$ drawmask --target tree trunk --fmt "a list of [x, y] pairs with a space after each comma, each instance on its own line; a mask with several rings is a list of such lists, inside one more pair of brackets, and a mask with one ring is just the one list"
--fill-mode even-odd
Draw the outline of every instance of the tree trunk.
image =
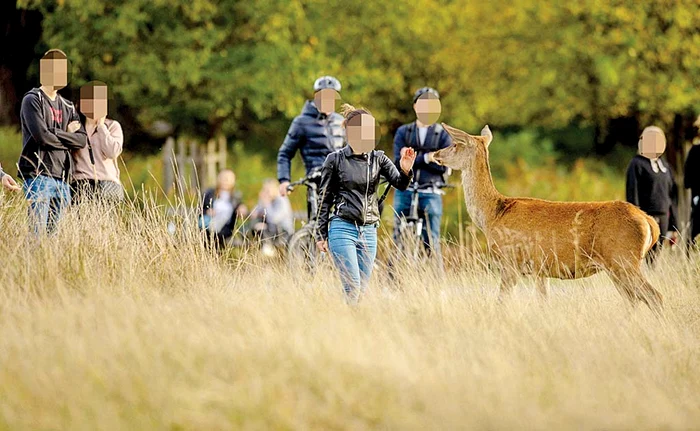
[[36, 46], [41, 36], [41, 26], [42, 16], [39, 11], [31, 10], [18, 10], [14, 1], [2, 1], [0, 5], [0, 27], [3, 31], [0, 36], [0, 126], [9, 125], [17, 125], [19, 121], [19, 110], [22, 95], [34, 85], [27, 80], [27, 72], [33, 61], [39, 61], [35, 52]]

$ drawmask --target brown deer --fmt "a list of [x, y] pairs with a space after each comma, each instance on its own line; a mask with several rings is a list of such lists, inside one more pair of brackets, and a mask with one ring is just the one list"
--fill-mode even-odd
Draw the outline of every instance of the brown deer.
[[655, 311], [662, 307], [662, 296], [645, 278], [642, 272], [642, 263], [645, 255], [659, 238], [659, 227], [655, 221], [634, 205], [620, 201], [598, 202], [554, 202], [540, 199], [506, 197], [497, 191], [491, 177], [488, 148], [493, 136], [488, 126], [484, 127], [480, 136], [474, 136], [443, 123], [453, 142], [451, 146], [434, 153], [435, 161], [456, 170], [461, 170], [466, 206], [472, 221], [486, 236], [490, 252], [501, 270], [500, 296], [509, 293], [520, 275], [535, 275], [539, 292], [546, 296], [549, 278], [572, 279], [586, 277], [604, 269], [611, 277], [619, 292], [633, 304], [641, 300]]

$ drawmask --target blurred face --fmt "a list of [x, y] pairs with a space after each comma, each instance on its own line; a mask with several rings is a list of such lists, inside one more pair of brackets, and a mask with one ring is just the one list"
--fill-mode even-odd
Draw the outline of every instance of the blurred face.
[[441, 104], [439, 99], [435, 98], [431, 99], [431, 95], [427, 93], [419, 98], [414, 104], [414, 110], [419, 121], [427, 126], [434, 124], [438, 120], [441, 113]]
[[235, 175], [232, 171], [223, 171], [218, 174], [217, 179], [217, 185], [218, 189], [225, 191], [231, 191], [234, 189], [236, 180]]
[[329, 115], [336, 110], [336, 102], [340, 100], [340, 96], [338, 92], [333, 89], [323, 89], [316, 92], [314, 96], [314, 102], [319, 112]]
[[369, 152], [375, 148], [377, 132], [376, 131], [376, 121], [371, 115], [365, 114], [354, 116], [346, 126], [346, 133], [348, 143], [356, 154]]
[[67, 86], [68, 80], [68, 64], [67, 59], [40, 59], [40, 85], [58, 90]]
[[279, 197], [279, 189], [276, 183], [272, 182], [266, 182], [263, 187], [261, 191], [261, 199], [267, 199], [271, 201]]
[[80, 109], [83, 114], [88, 118], [93, 119], [98, 119], [106, 116], [108, 108], [107, 87], [105, 86], [96, 86], [92, 87], [85, 87], [81, 88]]
[[647, 127], [643, 132], [638, 144], [640, 154], [650, 159], [656, 159], [664, 153], [666, 146], [666, 139], [661, 129], [654, 127]]

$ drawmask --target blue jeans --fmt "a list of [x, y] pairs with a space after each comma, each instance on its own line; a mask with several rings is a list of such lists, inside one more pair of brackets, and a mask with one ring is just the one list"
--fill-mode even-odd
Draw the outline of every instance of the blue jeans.
[[47, 176], [39, 175], [24, 182], [24, 190], [26, 199], [30, 201], [29, 215], [30, 221], [30, 225], [35, 234], [40, 234], [53, 231], [64, 210], [71, 204], [70, 186], [64, 181]]
[[330, 222], [328, 239], [329, 249], [335, 264], [339, 271], [342, 284], [349, 303], [356, 303], [360, 296], [367, 288], [372, 271], [377, 250], [377, 224], [367, 225], [358, 225], [335, 216]]
[[[422, 238], [426, 249], [433, 251], [438, 259], [441, 260], [440, 241], [440, 228], [443, 204], [441, 195], [434, 193], [418, 193], [418, 213], [423, 222]], [[396, 190], [394, 200], [394, 207], [398, 217], [402, 216], [407, 217], [410, 213], [410, 209], [412, 192], [406, 191]], [[395, 227], [399, 224], [395, 222]]]

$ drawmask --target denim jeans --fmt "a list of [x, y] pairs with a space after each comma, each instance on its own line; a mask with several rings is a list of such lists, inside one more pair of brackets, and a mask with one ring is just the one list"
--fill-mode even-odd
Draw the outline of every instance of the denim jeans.
[[53, 231], [64, 210], [71, 204], [70, 186], [65, 181], [46, 176], [40, 175], [25, 181], [23, 186], [26, 198], [30, 201], [29, 215], [31, 228], [37, 235]]
[[329, 249], [335, 264], [339, 271], [342, 284], [349, 303], [356, 303], [361, 295], [367, 288], [372, 271], [377, 250], [377, 224], [367, 225], [359, 225], [335, 216], [330, 222], [328, 239]]
[[[441, 195], [434, 193], [419, 193], [418, 206], [418, 213], [423, 221], [422, 237], [425, 248], [432, 251], [441, 263], [440, 236], [440, 227], [443, 207]], [[402, 216], [407, 217], [410, 213], [410, 209], [412, 192], [407, 191], [395, 190], [394, 207], [398, 217]], [[399, 224], [395, 222], [395, 227]]]

